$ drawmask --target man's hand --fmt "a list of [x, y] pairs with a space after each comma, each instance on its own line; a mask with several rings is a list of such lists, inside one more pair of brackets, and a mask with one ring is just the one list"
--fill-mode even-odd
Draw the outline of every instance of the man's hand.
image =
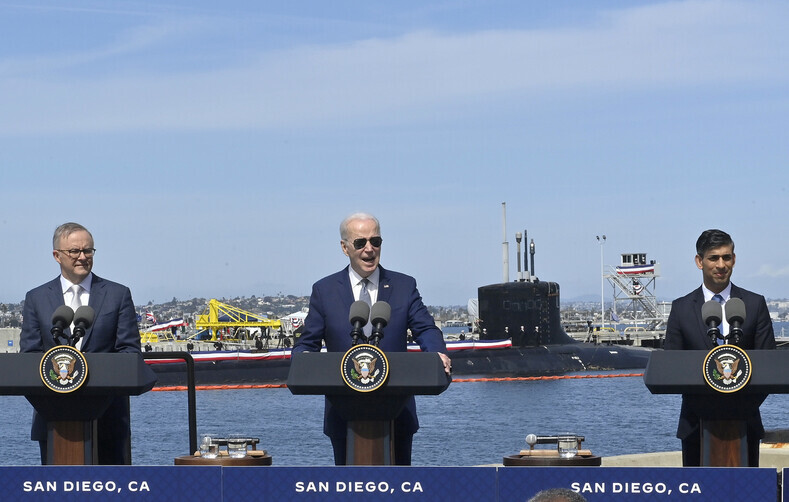
[[446, 354], [442, 353], [438, 353], [438, 354], [442, 361], [444, 368], [445, 372], [449, 375], [451, 374], [452, 367], [451, 362], [451, 360]]

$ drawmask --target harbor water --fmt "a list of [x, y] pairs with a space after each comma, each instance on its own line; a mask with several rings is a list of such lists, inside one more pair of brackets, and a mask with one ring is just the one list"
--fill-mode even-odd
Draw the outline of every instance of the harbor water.
[[[511, 455], [526, 447], [526, 434], [553, 435], [569, 432], [585, 436], [583, 447], [600, 456], [679, 450], [680, 442], [674, 437], [681, 397], [673, 395], [651, 395], [640, 376], [608, 377], [626, 372], [575, 373], [574, 376], [601, 375], [605, 378], [591, 378], [521, 381], [455, 382], [440, 396], [417, 396], [421, 428], [414, 440], [413, 465], [470, 466], [501, 463], [504, 456]], [[318, 396], [294, 396], [284, 388], [197, 391], [197, 431], [224, 434], [240, 434], [260, 438], [259, 449], [266, 449], [273, 457], [274, 465], [287, 466], [332, 465], [331, 446], [322, 432], [323, 397]], [[172, 465], [175, 457], [187, 454], [189, 444], [186, 391], [154, 391], [131, 398], [132, 434], [132, 457], [134, 465]], [[0, 420], [4, 447], [0, 465], [38, 465], [38, 445], [29, 439], [32, 408], [22, 396], [0, 396]], [[761, 407], [766, 429], [788, 428], [789, 396], [772, 394]]]

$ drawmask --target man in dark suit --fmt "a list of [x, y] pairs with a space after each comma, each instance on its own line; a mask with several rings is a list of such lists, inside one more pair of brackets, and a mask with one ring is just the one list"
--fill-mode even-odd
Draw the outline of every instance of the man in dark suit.
[[[725, 320], [725, 302], [734, 297], [744, 301], [747, 315], [742, 327], [743, 336], [739, 346], [747, 350], [775, 349], [776, 345], [771, 320], [764, 297], [733, 285], [730, 280], [735, 262], [734, 244], [729, 234], [720, 230], [705, 230], [697, 240], [695, 261], [703, 276], [703, 285], [689, 294], [674, 301], [668, 321], [664, 348], [668, 350], [711, 350], [716, 346], [709, 336], [701, 312], [702, 305], [707, 301], [714, 300], [724, 303], [724, 319], [720, 330], [724, 336], [728, 333], [728, 325]], [[701, 461], [701, 450], [699, 417], [692, 411], [691, 402], [692, 396], [683, 396], [677, 435], [682, 441], [683, 466], [699, 466]], [[766, 396], [755, 397], [746, 411], [749, 465], [758, 467], [759, 455], [759, 440], [765, 435], [758, 407]], [[718, 345], [724, 341], [719, 338]]]
[[[95, 251], [93, 237], [85, 227], [76, 223], [66, 223], [56, 228], [53, 239], [53, 255], [61, 270], [60, 276], [28, 292], [24, 302], [22, 331], [20, 337], [20, 352], [45, 352], [56, 345], [50, 333], [52, 326], [52, 314], [60, 305], [89, 305], [95, 312], [94, 322], [75, 346], [83, 352], [140, 352], [140, 338], [135, 310], [130, 291], [127, 287], [98, 277], [91, 273]], [[129, 440], [130, 436], [129, 397], [118, 397], [113, 400], [109, 408], [98, 421], [98, 463], [106, 465], [121, 465], [130, 463]], [[42, 465], [46, 463], [47, 439], [46, 421], [34, 411], [31, 439], [40, 441]]]
[[[381, 244], [380, 225], [374, 216], [358, 212], [346, 218], [340, 225], [341, 249], [350, 261], [350, 266], [313, 284], [308, 314], [305, 320], [303, 333], [294, 346], [293, 352], [319, 352], [324, 342], [330, 352], [346, 352], [351, 346], [349, 311], [353, 302], [364, 298], [369, 293], [369, 302], [384, 301], [391, 305], [391, 316], [379, 346], [385, 352], [402, 352], [407, 350], [407, 330], [410, 329], [414, 340], [423, 351], [438, 352], [447, 373], [452, 369], [441, 331], [437, 327], [422, 301], [413, 277], [387, 270], [379, 265]], [[410, 465], [412, 439], [419, 426], [416, 411], [415, 401], [412, 395], [403, 412], [395, 419], [395, 465]], [[346, 461], [346, 424], [327, 401], [325, 406], [324, 433], [331, 439], [336, 465], [344, 465]]]

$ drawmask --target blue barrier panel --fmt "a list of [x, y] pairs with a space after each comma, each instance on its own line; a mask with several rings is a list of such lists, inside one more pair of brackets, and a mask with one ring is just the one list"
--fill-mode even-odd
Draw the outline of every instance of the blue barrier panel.
[[453, 502], [465, 500], [479, 502], [496, 502], [496, 468], [450, 467], [368, 467], [347, 466], [343, 467], [223, 467], [224, 502], [275, 501], [350, 501], [371, 500]]
[[714, 501], [737, 499], [752, 502], [762, 501], [771, 502], [777, 500], [777, 471], [772, 468], [647, 468], [555, 467], [507, 467], [498, 469], [499, 502], [526, 501], [540, 491], [552, 488], [566, 488], [581, 494], [588, 502], [607, 501], [657, 500], [666, 501]]
[[777, 472], [771, 468], [679, 468], [521, 467], [494, 468], [490, 467], [313, 467], [113, 466], [36, 466], [32, 467], [0, 467], [0, 500], [13, 502], [114, 501], [220, 502], [277, 501], [356, 501], [361, 500], [426, 501], [525, 502], [539, 491], [551, 488], [566, 488], [579, 493], [588, 501], [660, 500], [665, 501], [739, 500], [774, 502], [777, 498]]
[[172, 501], [213, 502], [221, 501], [221, 467], [201, 466], [175, 467], [111, 466], [37, 466], [33, 467], [0, 467], [0, 500], [15, 502], [113, 501], [122, 502]]

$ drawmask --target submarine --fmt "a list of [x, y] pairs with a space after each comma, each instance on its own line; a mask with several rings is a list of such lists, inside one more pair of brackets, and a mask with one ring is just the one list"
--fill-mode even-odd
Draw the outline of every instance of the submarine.
[[[560, 285], [556, 282], [540, 281], [534, 274], [535, 245], [533, 240], [523, 250], [523, 271], [521, 267], [521, 232], [516, 233], [517, 279], [509, 282], [508, 244], [506, 233], [506, 204], [503, 202], [503, 282], [478, 287], [476, 302], [469, 301], [470, 316], [474, 312], [477, 318], [474, 329], [478, 334], [481, 345], [487, 341], [506, 340], [511, 344], [504, 348], [449, 351], [453, 361], [453, 373], [459, 375], [510, 376], [514, 377], [556, 375], [579, 371], [641, 369], [646, 367], [651, 349], [612, 344], [597, 344], [578, 341], [566, 333], [561, 321]], [[531, 259], [531, 273], [529, 269], [527, 250]]]

